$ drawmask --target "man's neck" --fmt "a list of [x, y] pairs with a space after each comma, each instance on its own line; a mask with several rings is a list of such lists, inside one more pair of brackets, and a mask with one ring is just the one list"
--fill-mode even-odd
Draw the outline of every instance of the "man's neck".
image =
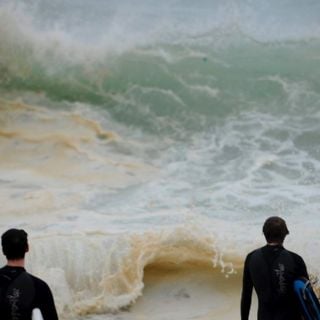
[[267, 245], [274, 246], [281, 246], [284, 244], [281, 242], [268, 242]]
[[16, 267], [24, 267], [25, 265], [25, 259], [19, 259], [15, 260], [8, 260], [7, 262], [7, 266]]

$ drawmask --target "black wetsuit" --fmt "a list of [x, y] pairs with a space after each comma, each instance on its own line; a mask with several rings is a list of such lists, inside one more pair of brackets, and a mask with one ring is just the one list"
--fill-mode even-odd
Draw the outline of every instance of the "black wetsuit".
[[280, 245], [275, 246], [267, 245], [250, 253], [245, 260], [243, 278], [243, 284], [241, 302], [241, 320], [248, 320], [251, 303], [252, 291], [254, 287], [258, 297], [258, 320], [301, 320], [300, 314], [297, 301], [293, 291], [293, 280], [299, 277], [303, 277], [308, 278], [306, 266], [302, 258], [298, 255], [285, 249]]
[[58, 320], [58, 316], [56, 310], [53, 297], [50, 289], [44, 281], [26, 272], [24, 268], [20, 267], [12, 267], [6, 266], [0, 269], [0, 320], [31, 320], [31, 313], [33, 308], [40, 308], [44, 320]]

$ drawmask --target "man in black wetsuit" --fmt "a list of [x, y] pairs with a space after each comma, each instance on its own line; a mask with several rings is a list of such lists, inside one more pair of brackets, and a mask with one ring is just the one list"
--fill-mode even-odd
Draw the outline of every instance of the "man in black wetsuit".
[[0, 269], [0, 320], [31, 320], [31, 313], [34, 308], [39, 308], [43, 316], [44, 320], [58, 320], [58, 316], [56, 310], [53, 297], [50, 289], [46, 283], [40, 279], [26, 272], [24, 268], [25, 260], [24, 261], [25, 254], [29, 249], [27, 237], [27, 233], [23, 230], [11, 229], [2, 234], [2, 250], [7, 259], [7, 265]]
[[283, 248], [283, 242], [286, 235], [289, 234], [285, 221], [279, 217], [270, 217], [265, 222], [263, 228], [263, 232], [267, 242], [267, 245], [248, 254], [245, 261], [243, 276], [243, 284], [241, 302], [241, 320], [248, 320], [251, 304], [252, 290], [254, 286], [258, 299], [258, 320], [302, 320], [299, 310], [298, 305], [293, 289], [293, 281], [297, 278], [302, 277], [309, 278], [304, 260], [298, 255]]

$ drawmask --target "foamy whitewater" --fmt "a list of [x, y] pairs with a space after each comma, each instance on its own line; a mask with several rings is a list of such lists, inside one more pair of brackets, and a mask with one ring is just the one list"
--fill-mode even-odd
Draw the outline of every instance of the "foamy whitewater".
[[320, 215], [320, 38], [320, 4], [316, 1], [278, 1], [156, 0], [126, 1], [70, 0], [61, 1], [37, 0], [0, 0], [0, 233], [11, 227], [24, 228], [29, 234], [31, 250], [27, 257], [27, 269], [47, 281], [52, 289], [61, 319], [156, 320], [238, 320], [243, 261], [249, 251], [263, 244], [262, 225], [267, 216], [280, 215], [286, 219], [290, 230], [285, 246], [303, 256], [313, 277], [320, 276]]

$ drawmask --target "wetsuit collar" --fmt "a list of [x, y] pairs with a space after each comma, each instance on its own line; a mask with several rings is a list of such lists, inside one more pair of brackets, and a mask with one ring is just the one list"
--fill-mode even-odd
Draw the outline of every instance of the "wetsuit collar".
[[18, 270], [25, 271], [25, 268], [20, 266], [13, 266], [7, 265], [2, 268], [5, 269], [9, 271], [14, 270]]

